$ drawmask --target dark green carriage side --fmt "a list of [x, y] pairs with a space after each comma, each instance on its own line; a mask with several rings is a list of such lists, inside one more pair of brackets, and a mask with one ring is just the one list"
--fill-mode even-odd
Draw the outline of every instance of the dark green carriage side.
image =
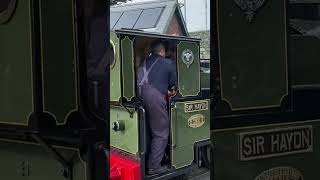
[[[233, 2], [217, 0], [215, 13], [217, 20], [217, 37], [219, 57], [219, 64], [214, 68], [221, 68], [222, 75], [237, 70], [241, 62], [243, 70], [228, 79], [218, 75], [218, 82], [214, 77], [214, 82], [223, 86], [214, 86], [213, 93], [223, 91], [224, 85], [229, 83], [230, 87], [234, 88], [234, 93], [242, 104], [250, 103], [255, 104], [275, 102], [280, 100], [281, 95], [287, 94], [286, 102], [278, 103], [278, 108], [267, 108], [260, 106], [257, 111], [250, 109], [235, 111], [219, 106], [214, 106], [211, 135], [214, 148], [213, 155], [213, 162], [214, 166], [212, 169], [213, 179], [250, 179], [254, 180], [271, 179], [316, 179], [316, 162], [319, 157], [317, 138], [319, 138], [319, 122], [318, 103], [319, 95], [318, 82], [316, 70], [319, 66], [316, 60], [319, 56], [316, 48], [319, 40], [309, 33], [291, 33], [292, 21], [287, 19], [292, 14], [287, 14], [292, 2], [302, 6], [309, 3], [315, 10], [319, 7], [315, 2], [309, 1], [260, 1], [251, 22], [246, 19], [246, 11], [240, 7], [240, 1]], [[238, 51], [225, 42], [237, 42], [242, 38], [239, 34], [243, 35], [247, 40], [238, 45]], [[240, 84], [235, 81], [243, 82], [247, 81], [250, 85], [241, 87], [251, 88], [245, 93], [240, 88]], [[230, 63], [228, 56], [241, 61]], [[305, 9], [300, 13], [308, 15], [313, 13]], [[219, 100], [222, 93], [214, 96], [215, 103]], [[240, 76], [252, 71], [251, 77], [242, 76]], [[307, 22], [303, 24], [310, 27], [311, 23]], [[231, 35], [232, 28], [237, 35]], [[231, 8], [230, 3], [235, 4]], [[229, 26], [237, 26], [236, 29]], [[269, 81], [273, 77], [275, 81]], [[229, 33], [229, 36], [222, 36]], [[226, 30], [220, 33], [224, 29]]]
[[53, 146], [57, 151], [72, 167], [71, 172], [56, 159], [54, 158], [50, 152], [44, 151], [44, 147], [37, 143], [30, 142], [26, 141], [21, 141], [6, 139], [0, 139], [0, 156], [2, 160], [0, 167], [2, 169], [6, 169], [5, 171], [1, 171], [1, 176], [7, 178], [14, 180], [26, 179], [39, 180], [45, 179], [52, 180], [63, 180], [72, 178], [78, 180], [89, 180], [91, 175], [90, 174], [90, 166], [89, 161], [84, 159], [80, 153], [80, 149], [79, 148], [57, 145], [58, 146]]
[[269, 0], [254, 4], [257, 8], [253, 13], [253, 18], [249, 22], [249, 15], [247, 11], [241, 4], [247, 2], [226, 0], [226, 1], [215, 0], [215, 5], [216, 9], [212, 10], [216, 13], [216, 40], [218, 49], [214, 53], [218, 55], [217, 60], [217, 65], [214, 69], [214, 88], [216, 92], [216, 97], [220, 112], [215, 113], [224, 114], [241, 110], [253, 111], [256, 109], [279, 108], [285, 104], [288, 99], [289, 90], [288, 77], [287, 51], [286, 20], [286, 0], [279, 1]]
[[[319, 135], [319, 120], [314, 119], [310, 121], [304, 121], [292, 123], [287, 123], [273, 124], [261, 126], [244, 127], [222, 130], [217, 130], [212, 133], [214, 138], [214, 149], [213, 158], [215, 166], [212, 172], [214, 175], [214, 179], [220, 179], [237, 180], [242, 179], [259, 180], [268, 177], [272, 179], [282, 178], [287, 179], [307, 180], [318, 179], [315, 173], [318, 161], [320, 157], [318, 151], [320, 145], [316, 139], [320, 138]], [[274, 117], [267, 120], [275, 121], [277, 117]], [[298, 137], [293, 137], [295, 132]], [[242, 146], [240, 142], [246, 142]], [[294, 116], [291, 120], [297, 119]], [[290, 140], [284, 137], [291, 137]], [[300, 136], [303, 140], [299, 138]]]
[[50, 114], [55, 120], [57, 124], [61, 125], [66, 124], [70, 114], [73, 112], [78, 110], [78, 85], [77, 78], [79, 71], [77, 62], [76, 39], [76, 25], [74, 20], [75, 18], [75, 5], [74, 1], [66, 0], [49, 1], [41, 0], [39, 5], [40, 9], [40, 20], [41, 27], [40, 31], [41, 37], [41, 59], [43, 102], [43, 111]]
[[[9, 2], [14, 3], [12, 12], [5, 11], [0, 13], [0, 60], [0, 82], [1, 86], [0, 91], [0, 122], [3, 124], [13, 124], [27, 126], [30, 116], [34, 111], [34, 99], [35, 101], [34, 89], [35, 83], [33, 77], [34, 63], [36, 54], [34, 40], [35, 36], [33, 31], [34, 29], [34, 19], [32, 5], [34, 1], [21, 1], [18, 3], [14, 0]], [[11, 13], [10, 18], [7, 18], [7, 13]]]
[[[98, 12], [92, 10], [96, 4], [107, 4], [105, 0], [83, 1], [75, 1], [69, 0], [65, 1], [23, 0], [5, 0], [0, 2], [0, 81], [1, 85], [0, 96], [0, 145], [1, 169], [6, 169], [0, 172], [1, 178], [18, 179], [76, 179], [83, 180], [96, 179], [100, 176], [106, 177], [106, 171], [103, 171], [106, 159], [104, 152], [106, 145], [102, 143], [108, 130], [104, 129], [105, 119], [91, 111], [91, 104], [87, 102], [89, 94], [87, 82], [91, 83], [87, 75], [87, 63], [86, 52], [87, 45], [85, 27], [89, 26], [86, 21], [92, 22], [98, 19]], [[99, 8], [104, 12], [99, 14], [99, 18], [105, 19], [105, 8]], [[9, 12], [4, 5], [9, 1]], [[101, 41], [105, 39], [105, 33], [100, 37]], [[106, 43], [102, 45], [101, 49], [106, 49]], [[104, 57], [101, 62], [108, 62]], [[107, 74], [103, 74], [103, 78], [107, 78]], [[91, 12], [95, 12], [94, 16]]]
[[[32, 0], [30, 1], [9, 1], [16, 2], [11, 18], [0, 24], [1, 48], [1, 84], [4, 86], [1, 89], [1, 108], [0, 115], [2, 124], [9, 125], [30, 126], [30, 115], [36, 112], [39, 113], [43, 111], [52, 115], [58, 124], [65, 124], [69, 114], [78, 108], [77, 101], [77, 72], [75, 42], [74, 5], [73, 1], [56, 1], [52, 2], [42, 1], [37, 2]], [[60, 103], [62, 99], [65, 103]]]
[[[39, 124], [40, 118], [42, 124], [59, 125], [66, 125], [72, 118], [73, 124], [81, 124], [86, 117], [80, 118], [74, 118], [75, 116], [80, 115], [80, 111], [90, 114], [89, 111], [93, 111], [88, 99], [84, 99], [88, 96], [93, 97], [89, 92], [92, 85], [92, 79], [88, 79], [86, 70], [89, 72], [86, 62], [92, 60], [85, 57], [87, 53], [78, 50], [81, 48], [81, 43], [78, 37], [82, 31], [78, 32], [80, 24], [88, 27], [90, 24], [84, 24], [84, 22], [76, 21], [78, 3], [70, 0], [47, 1], [41, 0], [19, 1], [9, 0], [14, 4], [7, 7], [13, 8], [10, 18], [7, 18], [7, 10], [0, 14], [0, 36], [1, 40], [0, 45], [0, 71], [1, 75], [0, 82], [3, 85], [0, 91], [2, 101], [0, 103], [0, 123], [6, 127], [10, 126], [26, 128], [34, 128]], [[88, 39], [87, 35], [81, 39]], [[100, 76], [106, 77], [108, 75], [104, 74]], [[107, 61], [101, 57], [102, 61]], [[90, 95], [83, 95], [86, 93]]]

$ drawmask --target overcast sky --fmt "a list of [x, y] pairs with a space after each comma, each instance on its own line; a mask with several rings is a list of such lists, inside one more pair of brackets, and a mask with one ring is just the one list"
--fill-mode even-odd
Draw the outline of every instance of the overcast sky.
[[[209, 31], [210, 27], [210, 0], [179, 0], [179, 2], [185, 4], [183, 3], [187, 4], [181, 8], [184, 17], [185, 9], [186, 6], [186, 11], [187, 17], [186, 15], [187, 28], [189, 32], [200, 31], [208, 29]], [[128, 3], [144, 2], [149, 1], [155, 1], [153, 0], [131, 0], [133, 1]], [[206, 2], [207, 4], [207, 17], [206, 14]]]

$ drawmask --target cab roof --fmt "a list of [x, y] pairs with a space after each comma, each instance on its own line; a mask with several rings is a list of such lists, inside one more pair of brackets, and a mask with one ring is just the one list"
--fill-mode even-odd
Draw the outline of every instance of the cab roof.
[[183, 41], [190, 41], [199, 42], [202, 40], [197, 38], [192, 38], [185, 36], [179, 36], [163, 34], [158, 33], [148, 32], [142, 30], [126, 29], [122, 29], [120, 30], [114, 30], [111, 32], [115, 32], [117, 34], [122, 34], [138, 36], [145, 37], [150, 37], [162, 39], [178, 40]]
[[183, 35], [189, 36], [185, 22], [183, 18], [182, 13], [180, 9], [179, 4], [176, 0], [154, 0], [152, 1], [127, 3], [120, 5], [115, 5], [110, 7], [110, 29], [113, 30], [124, 28], [142, 29], [146, 31], [159, 33], [163, 34], [167, 33], [170, 24], [175, 16], [177, 19]]

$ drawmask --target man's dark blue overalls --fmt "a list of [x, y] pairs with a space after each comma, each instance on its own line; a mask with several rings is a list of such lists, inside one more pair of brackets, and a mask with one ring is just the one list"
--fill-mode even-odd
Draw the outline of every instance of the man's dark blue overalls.
[[175, 65], [168, 59], [166, 59], [161, 56], [157, 54], [150, 55], [138, 69], [138, 82], [139, 94], [143, 101], [147, 116], [147, 120], [150, 127], [151, 133], [151, 147], [148, 160], [148, 169], [154, 169], [161, 168], [161, 161], [164, 155], [166, 147], [168, 142], [169, 132], [169, 120], [167, 108], [166, 96], [169, 89], [177, 86], [177, 80], [176, 76]]

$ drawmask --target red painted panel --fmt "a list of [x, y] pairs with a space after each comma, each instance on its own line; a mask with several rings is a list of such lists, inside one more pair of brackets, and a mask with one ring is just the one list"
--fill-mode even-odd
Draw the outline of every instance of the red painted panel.
[[130, 160], [127, 159], [114, 153], [110, 153], [110, 180], [141, 180], [141, 171], [139, 162], [134, 161]]

